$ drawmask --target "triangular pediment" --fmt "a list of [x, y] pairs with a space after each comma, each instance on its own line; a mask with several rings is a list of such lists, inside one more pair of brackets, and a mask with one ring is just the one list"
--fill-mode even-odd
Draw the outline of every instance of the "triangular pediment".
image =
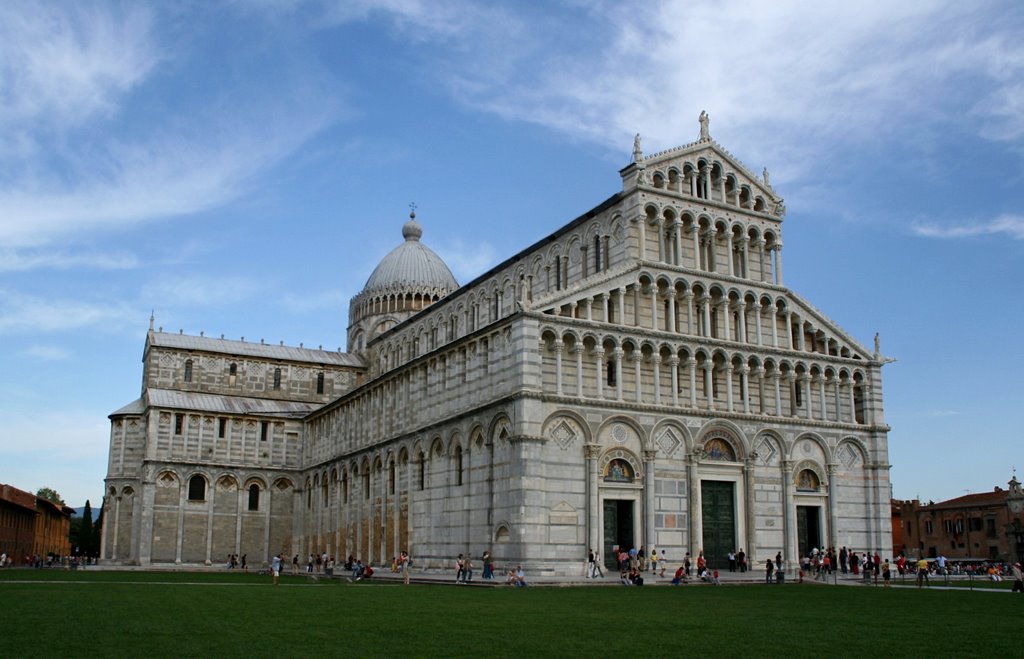
[[633, 163], [619, 171], [623, 181], [623, 191], [629, 191], [637, 188], [672, 191], [685, 195], [701, 196], [697, 189], [698, 181], [705, 181], [707, 198], [725, 203], [731, 202], [738, 206], [781, 218], [785, 214], [782, 199], [771, 186], [766, 169], [759, 177], [715, 140], [708, 138], [644, 156], [640, 148], [639, 135], [634, 144]]

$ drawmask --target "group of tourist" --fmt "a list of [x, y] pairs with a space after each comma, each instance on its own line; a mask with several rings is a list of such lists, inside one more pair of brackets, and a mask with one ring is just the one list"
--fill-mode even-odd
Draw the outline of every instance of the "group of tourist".
[[[456, 584], [466, 584], [472, 581], [474, 569], [472, 558], [468, 555], [459, 554], [455, 561], [456, 579]], [[494, 578], [494, 564], [493, 557], [489, 551], [484, 551], [481, 558], [481, 562], [483, 567], [482, 576], [483, 580], [490, 580]]]
[[[96, 557], [81, 555], [65, 555], [53, 553], [45, 555], [34, 554], [24, 556], [22, 565], [38, 569], [57, 567], [62, 567], [66, 569], [74, 569], [83, 568], [88, 565], [95, 565], [97, 561]], [[6, 552], [0, 552], [0, 568], [10, 568], [14, 566], [14, 557]]]
[[238, 553], [233, 554], [229, 554], [227, 558], [226, 567], [228, 569], [240, 569], [247, 572], [248, 571], [247, 554], [242, 554], [240, 559]]

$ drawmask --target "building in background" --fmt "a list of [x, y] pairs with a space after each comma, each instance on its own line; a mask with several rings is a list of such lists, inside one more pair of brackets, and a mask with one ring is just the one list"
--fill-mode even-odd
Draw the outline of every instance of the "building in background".
[[1024, 492], [1015, 476], [1008, 482], [1008, 490], [997, 486], [990, 492], [974, 493], [944, 501], [922, 504], [919, 500], [893, 501], [893, 547], [896, 552], [904, 551], [908, 556], [937, 557], [940, 553], [950, 559], [983, 561], [990, 560], [1009, 562], [1024, 561]]
[[621, 191], [461, 287], [441, 259], [420, 241], [424, 231], [413, 215], [402, 229], [404, 241], [383, 259], [350, 305], [346, 353], [165, 333], [150, 326], [144, 350], [142, 397], [112, 414], [102, 559], [130, 563], [212, 563], [235, 553], [266, 559], [273, 553], [351, 555], [379, 564], [408, 549], [420, 568], [448, 568], [453, 555], [490, 550], [499, 563], [523, 563], [534, 573], [582, 575], [588, 548], [609, 560], [616, 548], [657, 547], [674, 560], [703, 551], [713, 567], [740, 548], [756, 563], [781, 552], [791, 564], [815, 547], [842, 546], [891, 554], [887, 434], [882, 402], [880, 349], [868, 349], [783, 283], [782, 205], [765, 172], [757, 177], [711, 137], [704, 113], [698, 141], [646, 157], [635, 140], [631, 162], [620, 171]]
[[69, 507], [55, 503], [6, 484], [0, 484], [0, 552], [6, 553], [12, 560], [13, 565], [25, 565], [30, 556], [67, 556], [70, 552], [70, 523], [74, 510]]

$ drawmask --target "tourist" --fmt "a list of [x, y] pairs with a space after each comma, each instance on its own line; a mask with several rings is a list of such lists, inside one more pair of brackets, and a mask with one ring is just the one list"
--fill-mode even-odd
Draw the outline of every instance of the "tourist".
[[595, 578], [595, 554], [593, 548], [590, 548], [588, 553], [587, 560], [587, 566], [585, 576], [587, 578]]
[[636, 586], [642, 586], [644, 582], [641, 571], [638, 566], [630, 569], [629, 578], [632, 584]]
[[465, 572], [465, 560], [463, 554], [460, 553], [457, 558], [455, 563], [456, 575], [456, 583], [459, 584], [464, 582]]
[[482, 578], [486, 580], [493, 579], [493, 560], [489, 551], [484, 551], [482, 557], [483, 571]]
[[727, 555], [728, 567], [730, 572], [736, 572], [736, 553], [730, 550]]
[[283, 559], [283, 554], [279, 554], [272, 557], [271, 564], [272, 585], [278, 585], [280, 572]]
[[593, 566], [594, 567], [593, 578], [597, 578], [597, 576], [604, 578], [603, 571], [601, 567], [600, 558], [599, 552], [593, 552], [594, 561]]
[[672, 586], [676, 586], [686, 583], [686, 578], [685, 571], [682, 565], [680, 565], [675, 572], [674, 576], [671, 582]]
[[922, 556], [917, 563], [917, 583], [918, 587], [922, 587], [922, 583], [928, 583], [928, 576], [929, 568], [927, 559]]
[[664, 548], [661, 552], [659, 561], [661, 565], [661, 568], [659, 574], [660, 577], [664, 577], [665, 572], [667, 565], [667, 559]]
[[243, 554], [241, 558], [241, 569], [245, 572], [247, 572], [247, 554]]
[[519, 587], [525, 587], [528, 585], [525, 579], [523, 571], [520, 564], [516, 569], [515, 574], [516, 581], [515, 585]]
[[691, 564], [689, 551], [685, 555], [683, 564], [684, 570], [688, 578], [690, 576]]
[[641, 546], [636, 555], [637, 563], [637, 567], [640, 572], [644, 571], [646, 566], [646, 555], [644, 546]]
[[705, 571], [706, 567], [706, 560], [703, 554], [703, 550], [700, 550], [697, 559], [697, 569], [699, 574]]
[[298, 573], [299, 569], [299, 565], [298, 554], [294, 554], [292, 561], [292, 570], [293, 574]]
[[747, 568], [746, 555], [742, 548], [736, 554], [737, 565], [741, 573], [745, 573]]
[[404, 585], [409, 585], [410, 581], [410, 568], [412, 564], [412, 560], [407, 552], [403, 550], [400, 554], [399, 561], [399, 568], [402, 574]]
[[467, 555], [464, 561], [464, 583], [468, 583], [471, 582], [473, 574], [473, 566], [471, 561], [471, 557]]
[[717, 568], [713, 570], [711, 581], [712, 585], [720, 585], [719, 572]]
[[652, 574], [657, 574], [657, 570], [658, 556], [656, 548], [652, 548], [650, 559], [651, 566], [652, 570], [651, 569]]
[[881, 566], [881, 571], [884, 583], [884, 587], [890, 587], [891, 570], [890, 563], [887, 557]]
[[774, 564], [770, 558], [766, 560], [766, 583], [771, 584], [773, 580]]
[[865, 555], [862, 567], [864, 584], [869, 585], [871, 584], [871, 579], [874, 572], [874, 566], [870, 552], [866, 552]]
[[1018, 562], [1013, 564], [1011, 569], [1014, 581], [1013, 585], [1012, 592], [1019, 592], [1024, 593], [1024, 574], [1022, 574], [1022, 570], [1021, 563]]
[[844, 545], [840, 551], [839, 556], [839, 560], [840, 570], [842, 574], [847, 574], [848, 570], [848, 562], [849, 554], [847, 549]]

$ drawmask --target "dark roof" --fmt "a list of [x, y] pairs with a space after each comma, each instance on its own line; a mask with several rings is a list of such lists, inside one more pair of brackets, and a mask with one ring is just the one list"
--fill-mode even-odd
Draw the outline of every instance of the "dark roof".
[[161, 347], [239, 356], [244, 356], [319, 365], [329, 365], [356, 368], [365, 368], [359, 357], [345, 352], [266, 344], [198, 336], [151, 331], [148, 336], [149, 346]]

